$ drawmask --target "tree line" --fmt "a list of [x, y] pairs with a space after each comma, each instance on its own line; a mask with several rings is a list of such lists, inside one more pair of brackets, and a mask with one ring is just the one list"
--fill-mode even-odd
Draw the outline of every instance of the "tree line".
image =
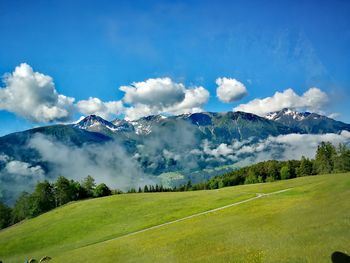
[[235, 170], [225, 174], [213, 177], [206, 182], [200, 183], [193, 186], [191, 190], [212, 189], [216, 189], [228, 186], [257, 183], [270, 182], [278, 180], [282, 180], [304, 176], [345, 172], [350, 171], [350, 149], [343, 144], [341, 144], [336, 147], [329, 142], [323, 142], [317, 146], [316, 154], [314, 159], [310, 159], [303, 156], [300, 160], [279, 161], [273, 160], [262, 162]]
[[[93, 177], [88, 176], [80, 183], [74, 180], [70, 180], [60, 175], [53, 184], [46, 180], [42, 182], [38, 182], [34, 190], [31, 194], [24, 192], [17, 199], [13, 208], [7, 207], [4, 203], [0, 202], [0, 229], [4, 228], [28, 218], [34, 217], [70, 202], [90, 198], [102, 197], [110, 195], [114, 192], [104, 183], [96, 185]], [[113, 190], [117, 192], [119, 190]]]
[[[337, 147], [328, 142], [322, 142], [317, 149], [315, 158], [311, 159], [304, 157], [299, 160], [279, 161], [273, 160], [262, 162], [235, 170], [225, 174], [214, 177], [205, 182], [194, 184], [190, 181], [178, 187], [168, 188], [161, 185], [146, 185], [137, 189], [133, 188], [129, 189], [126, 193], [145, 193], [158, 192], [189, 191], [211, 189], [216, 189], [229, 186], [257, 183], [270, 182], [278, 180], [284, 180], [297, 177], [350, 171], [350, 149], [343, 144], [341, 144]], [[123, 193], [122, 191], [117, 189], [113, 190], [103, 183], [96, 186], [94, 178], [88, 175], [81, 183], [61, 176], [53, 183], [46, 181], [40, 182], [36, 185], [35, 190], [30, 194], [26, 192], [22, 193], [17, 200], [13, 208], [8, 207], [4, 203], [0, 202], [0, 229], [7, 227], [24, 219], [34, 217], [72, 201], [82, 200], [88, 198], [94, 198]]]

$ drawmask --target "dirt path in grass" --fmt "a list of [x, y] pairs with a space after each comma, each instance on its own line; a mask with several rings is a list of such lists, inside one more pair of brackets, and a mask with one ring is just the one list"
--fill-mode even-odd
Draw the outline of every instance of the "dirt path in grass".
[[255, 200], [266, 196], [277, 194], [291, 190], [293, 188], [287, 188], [289, 189], [285, 189], [277, 191], [264, 194], [265, 193], [256, 193], [256, 196], [245, 200], [234, 203], [220, 207], [202, 212], [198, 213], [178, 219], [161, 224], [157, 225], [137, 231], [124, 235], [104, 241], [101, 242], [101, 243], [115, 240], [131, 236], [151, 230], [160, 228], [164, 226], [165, 226], [179, 222], [196, 217], [207, 214], [226, 209], [235, 206]]

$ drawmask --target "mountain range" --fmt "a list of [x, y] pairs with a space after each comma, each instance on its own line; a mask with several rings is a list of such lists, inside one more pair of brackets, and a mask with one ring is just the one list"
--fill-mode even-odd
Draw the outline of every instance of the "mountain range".
[[316, 134], [331, 133], [336, 133], [340, 131], [345, 130], [349, 131], [350, 125], [330, 118], [325, 116], [320, 115], [316, 113], [304, 112], [300, 112], [294, 111], [290, 109], [285, 108], [283, 110], [267, 114], [265, 117], [270, 120], [275, 121], [291, 128], [298, 129], [304, 133]]
[[[222, 113], [208, 112], [185, 114], [174, 116], [153, 115], [132, 121], [117, 119], [109, 121], [95, 115], [91, 115], [74, 124], [45, 126], [7, 135], [0, 138], [0, 198], [13, 195], [7, 186], [18, 185], [16, 192], [26, 190], [39, 179], [53, 179], [61, 174], [75, 179], [83, 177], [90, 173], [97, 178], [107, 176], [113, 179], [114, 174], [120, 175], [114, 185], [125, 187], [139, 185], [143, 183], [161, 178], [166, 183], [175, 179], [179, 183], [189, 179], [199, 181], [224, 171], [215, 168], [232, 169], [239, 159], [250, 155], [249, 147], [269, 138], [293, 134], [320, 134], [331, 133], [338, 134], [345, 130], [350, 132], [350, 125], [315, 113], [299, 112], [287, 108], [261, 117], [250, 113], [240, 112], [230, 112]], [[82, 174], [77, 175], [79, 168], [69, 169], [79, 164], [78, 159], [82, 168]], [[142, 180], [136, 180], [138, 174], [142, 174]], [[124, 183], [124, 177], [133, 178]], [[21, 184], [28, 181], [32, 183]]]

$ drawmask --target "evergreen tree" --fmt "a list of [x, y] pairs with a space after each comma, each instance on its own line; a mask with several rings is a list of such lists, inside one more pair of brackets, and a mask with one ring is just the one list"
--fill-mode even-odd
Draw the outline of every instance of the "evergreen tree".
[[74, 200], [75, 196], [74, 195], [74, 184], [73, 186], [74, 181], [72, 182], [71, 182], [66, 178], [62, 176], [59, 176], [54, 185], [54, 189], [56, 200], [56, 206], [60, 206]]
[[339, 172], [345, 172], [350, 171], [350, 149], [346, 149], [348, 148], [343, 144], [339, 144], [337, 151], [336, 157], [334, 159], [334, 171]]
[[245, 184], [249, 184], [258, 183], [258, 178], [254, 170], [253, 169], [249, 169], [248, 172], [248, 174], [246, 178], [245, 179], [244, 185]]
[[136, 189], [134, 188], [130, 188], [127, 193], [136, 193]]
[[32, 208], [31, 214], [32, 216], [36, 216], [40, 214], [48, 211], [55, 207], [55, 199], [53, 187], [46, 179], [45, 181], [41, 182], [39, 182], [36, 186], [35, 190], [33, 193], [30, 198], [32, 203], [30, 204], [32, 205], [31, 210]]
[[210, 189], [218, 189], [219, 187], [218, 180], [215, 178], [213, 178], [213, 179], [209, 181], [209, 186], [208, 184], [209, 188]]
[[102, 183], [98, 185], [97, 185], [94, 191], [94, 197], [100, 197], [107, 196], [111, 195], [111, 191], [106, 184]]
[[71, 180], [70, 183], [71, 192], [72, 196], [71, 195], [71, 200], [79, 200], [87, 198], [88, 196], [86, 189], [84, 187], [83, 188], [79, 182]]
[[1, 202], [0, 203], [0, 229], [2, 229], [8, 227], [11, 223], [11, 210], [8, 206]]
[[287, 160], [287, 165], [289, 169], [289, 172], [290, 174], [288, 179], [297, 177], [297, 170], [300, 166], [300, 161], [293, 160], [289, 160], [288, 162]]
[[192, 186], [192, 184], [191, 180], [188, 180], [187, 184], [185, 185], [185, 189], [183, 190], [187, 191], [191, 190]]
[[313, 166], [312, 161], [311, 161], [303, 156], [302, 157], [300, 163], [300, 165], [298, 169], [297, 170], [297, 175], [298, 177], [303, 176], [312, 175]]
[[144, 193], [149, 192], [148, 186], [146, 184], [144, 187], [144, 192], [146, 192]]
[[83, 181], [82, 183], [82, 187], [84, 187], [88, 196], [88, 197], [92, 197], [94, 194], [95, 186], [96, 186], [94, 178], [92, 176], [88, 175]]
[[279, 178], [280, 172], [280, 168], [278, 164], [278, 161], [272, 160], [267, 163], [267, 175], [271, 177], [269, 180], [274, 180], [278, 180]]
[[282, 180], [283, 180], [291, 178], [291, 176], [290, 169], [288, 165], [286, 165], [282, 167], [280, 172], [280, 176]]
[[333, 171], [334, 167], [334, 158], [336, 155], [336, 151], [334, 146], [329, 142], [323, 142], [318, 146], [315, 159], [315, 169], [318, 174], [323, 174], [330, 173]]
[[123, 194], [124, 192], [122, 190], [118, 189], [113, 189], [112, 191], [111, 189], [111, 194], [114, 195], [119, 194]]
[[25, 219], [30, 217], [31, 215], [32, 206], [31, 201], [30, 194], [26, 192], [23, 192], [17, 199], [15, 204], [12, 210], [12, 223], [16, 223], [21, 221]]

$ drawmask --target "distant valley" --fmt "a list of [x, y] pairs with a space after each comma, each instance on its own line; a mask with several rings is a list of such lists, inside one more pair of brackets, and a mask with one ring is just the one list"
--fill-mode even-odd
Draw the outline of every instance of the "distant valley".
[[79, 180], [89, 174], [117, 188], [124, 189], [155, 183], [174, 185], [188, 181], [198, 182], [212, 176], [247, 164], [269, 159], [288, 159], [299, 158], [303, 155], [314, 155], [314, 149], [320, 141], [328, 140], [334, 142], [350, 143], [350, 125], [315, 113], [299, 112], [289, 109], [284, 109], [262, 117], [244, 112], [231, 112], [221, 113], [207, 112], [169, 116], [154, 115], [131, 121], [117, 119], [110, 122], [96, 115], [91, 115], [74, 124], [46, 126], [10, 134], [0, 138], [0, 187], [1, 198], [10, 203], [22, 191], [28, 191], [39, 180], [53, 180], [60, 175]]

